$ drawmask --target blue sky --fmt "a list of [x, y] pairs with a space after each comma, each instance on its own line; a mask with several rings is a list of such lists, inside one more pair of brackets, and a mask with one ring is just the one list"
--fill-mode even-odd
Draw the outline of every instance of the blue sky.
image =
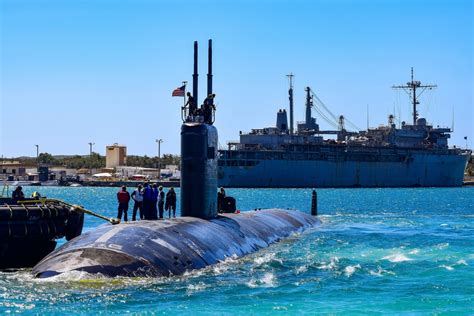
[[[214, 46], [214, 87], [218, 109], [216, 122], [222, 147], [230, 140], [237, 140], [239, 132], [275, 124], [277, 109], [287, 108], [287, 73], [295, 73], [295, 120], [304, 120], [304, 88], [309, 85], [335, 114], [343, 114], [361, 128], [366, 128], [366, 110], [368, 105], [371, 128], [386, 122], [388, 114], [393, 112], [403, 120], [411, 121], [411, 109], [405, 93], [392, 91], [392, 84], [405, 84], [409, 79], [410, 67], [415, 67], [415, 78], [425, 83], [438, 84], [436, 91], [422, 95], [419, 111], [432, 124], [451, 127], [453, 109], [455, 118], [455, 130], [451, 140], [452, 145], [465, 146], [464, 135], [473, 144], [473, 9], [471, 1], [448, 0], [444, 1], [317, 1], [139, 1], [88, 0], [81, 1], [1, 0], [0, 154], [6, 157], [37, 154], [34, 144], [40, 144], [40, 151], [55, 154], [88, 154], [90, 141], [95, 142], [94, 151], [105, 154], [105, 146], [116, 142], [127, 145], [129, 154], [157, 155], [156, 138], [163, 138], [161, 153], [179, 153], [182, 98], [171, 98], [171, 91], [184, 80], [192, 82], [193, 40], [200, 42], [200, 100], [205, 93], [207, 52], [207, 40], [212, 37]], [[322, 129], [330, 127], [318, 118]]]

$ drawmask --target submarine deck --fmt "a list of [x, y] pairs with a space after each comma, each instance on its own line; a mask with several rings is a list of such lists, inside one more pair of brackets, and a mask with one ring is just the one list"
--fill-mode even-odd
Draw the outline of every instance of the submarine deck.
[[76, 238], [55, 251], [41, 261], [32, 271], [36, 277], [48, 277], [74, 270], [98, 273], [107, 276], [161, 276], [178, 275], [190, 270], [203, 268], [235, 255], [239, 257], [248, 254], [319, 223], [318, 219], [303, 212], [277, 209], [269, 209], [235, 214], [224, 214], [215, 219], [207, 220], [191, 217], [183, 217], [169, 220], [129, 222], [117, 225], [103, 225]]

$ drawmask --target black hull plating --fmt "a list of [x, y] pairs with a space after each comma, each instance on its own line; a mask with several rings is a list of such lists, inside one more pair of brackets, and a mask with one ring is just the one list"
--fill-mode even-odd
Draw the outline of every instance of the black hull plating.
[[91, 273], [99, 273], [106, 276], [160, 276], [179, 275], [191, 270], [200, 269], [219, 262], [231, 256], [243, 256], [265, 247], [284, 238], [318, 224], [318, 219], [302, 212], [271, 209], [260, 211], [226, 215], [210, 220], [187, 217], [170, 220], [133, 222], [113, 226], [105, 225], [84, 234], [58, 249], [39, 263], [33, 270], [35, 276], [45, 278], [69, 271], [85, 271]]

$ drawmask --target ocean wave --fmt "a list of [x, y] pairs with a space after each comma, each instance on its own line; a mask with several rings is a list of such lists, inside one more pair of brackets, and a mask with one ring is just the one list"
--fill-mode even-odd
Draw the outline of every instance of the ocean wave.
[[266, 253], [262, 256], [257, 257], [254, 259], [254, 263], [258, 265], [262, 265], [269, 262], [276, 261], [280, 263], [282, 263], [282, 260], [280, 259], [276, 259], [276, 254], [274, 253]]
[[456, 264], [459, 265], [466, 265], [467, 266], [468, 265], [466, 261], [463, 259], [461, 259], [457, 261]]
[[410, 251], [409, 254], [417, 254], [421, 251], [418, 249], [414, 249]]
[[304, 273], [308, 271], [308, 266], [306, 265], [302, 265], [304, 266], [300, 266], [295, 269], [296, 274], [299, 274]]
[[[35, 308], [35, 304], [31, 303], [26, 304], [26, 303], [6, 302], [0, 302], [0, 307], [8, 308], [7, 309], [3, 311], [6, 313], [17, 312], [15, 313], [22, 312], [32, 310]], [[9, 310], [10, 307], [13, 310]]]
[[274, 274], [270, 272], [266, 272], [261, 278], [252, 278], [247, 284], [250, 288], [263, 287], [275, 287], [277, 283], [277, 280]]
[[321, 265], [317, 267], [318, 269], [325, 270], [335, 270], [338, 264], [339, 260], [339, 258], [337, 257], [331, 257], [329, 263], [323, 262], [321, 262]]
[[198, 278], [202, 276], [207, 276], [211, 275], [213, 276], [220, 275], [230, 270], [234, 266], [238, 264], [239, 260], [243, 260], [235, 254], [224, 259], [224, 260], [212, 265], [207, 266], [201, 269], [188, 270], [184, 272], [180, 278], [183, 279], [194, 278]]
[[441, 265], [438, 267], [443, 268], [444, 268], [449, 271], [451, 271], [455, 269], [451, 266], [447, 265]]
[[455, 268], [455, 266], [466, 266], [469, 264], [463, 259], [461, 259], [457, 261], [453, 264], [451, 265], [444, 264], [439, 266], [441, 268], [443, 268], [449, 271], [453, 271]]
[[441, 243], [436, 245], [435, 244], [435, 248], [439, 250], [445, 249], [449, 247], [449, 243]]
[[369, 270], [369, 274], [371, 275], [380, 277], [384, 275], [397, 275], [394, 272], [387, 270], [382, 269], [379, 265], [377, 271], [373, 270]]
[[190, 284], [188, 285], [186, 290], [188, 295], [197, 292], [199, 292], [206, 289], [208, 286], [203, 282], [199, 282], [196, 284]]
[[414, 260], [410, 258], [401, 253], [395, 253], [397, 254], [392, 254], [384, 257], [381, 259], [386, 260], [387, 260], [394, 263], [409, 261]]
[[271, 309], [279, 311], [287, 311], [288, 309], [288, 307], [284, 306], [275, 306]]
[[352, 276], [352, 275], [356, 270], [361, 268], [360, 264], [356, 264], [358, 265], [352, 266], [350, 265], [344, 268], [344, 274], [348, 277]]

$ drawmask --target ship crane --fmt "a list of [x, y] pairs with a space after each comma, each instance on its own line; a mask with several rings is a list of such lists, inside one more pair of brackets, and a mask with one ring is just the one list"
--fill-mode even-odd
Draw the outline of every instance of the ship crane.
[[[413, 67], [411, 67], [411, 81], [404, 85], [395, 85], [391, 87], [394, 89], [402, 89], [408, 94], [411, 99], [411, 101], [413, 108], [413, 125], [415, 125], [418, 117], [417, 106], [419, 103], [418, 99], [421, 95], [426, 89], [432, 90], [433, 88], [437, 88], [437, 85], [422, 85], [420, 81], [414, 81]], [[417, 88], [420, 91], [417, 95]]]
[[345, 128], [345, 117], [342, 115], [340, 115], [339, 118], [339, 125], [338, 127], [339, 131], [343, 131], [347, 130]]
[[314, 92], [311, 88], [307, 87], [308, 91], [310, 95], [311, 102], [310, 104], [312, 109], [334, 129], [333, 131], [319, 131], [318, 134], [337, 134], [341, 131], [348, 133], [349, 135], [357, 133], [353, 132], [346, 132], [346, 125], [350, 127], [353, 131], [360, 131], [361, 129], [345, 117], [346, 116], [341, 115], [338, 117], [332, 113], [329, 109], [324, 103]]

